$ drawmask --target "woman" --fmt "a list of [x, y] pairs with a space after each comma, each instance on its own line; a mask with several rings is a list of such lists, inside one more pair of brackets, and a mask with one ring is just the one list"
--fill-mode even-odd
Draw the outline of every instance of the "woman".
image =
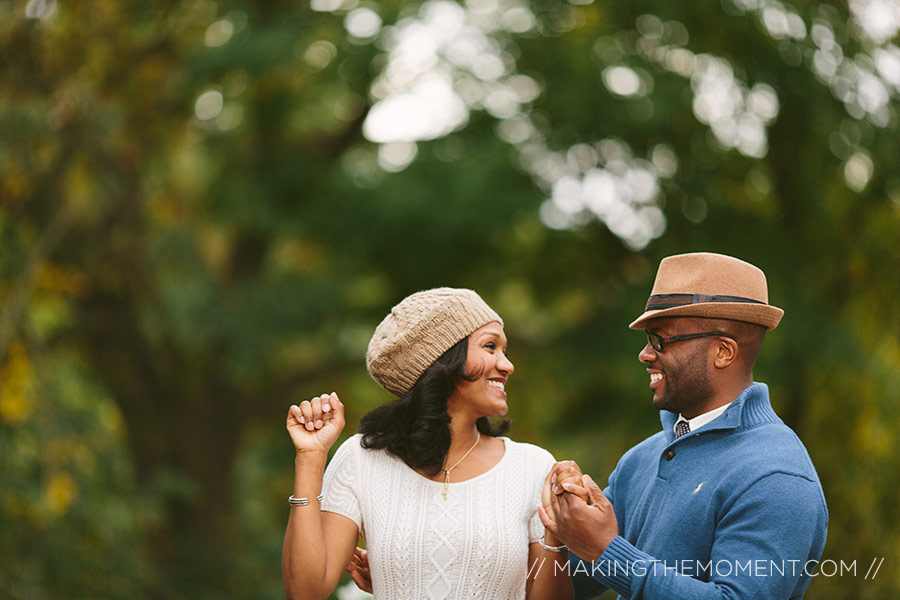
[[476, 597], [494, 599], [555, 599], [572, 597], [566, 550], [549, 532], [545, 534], [536, 511], [545, 477], [555, 460], [546, 450], [499, 436], [508, 429], [509, 421], [494, 429], [487, 418], [507, 414], [505, 384], [515, 368], [507, 356], [502, 320], [474, 291], [440, 287], [414, 294], [400, 302], [376, 329], [367, 352], [367, 370], [380, 385], [399, 397], [362, 417], [359, 433], [340, 445], [326, 471], [327, 453], [344, 426], [344, 408], [337, 394], [324, 395], [288, 409], [287, 426], [296, 450], [294, 490], [281, 563], [287, 598], [328, 598], [351, 560], [360, 533], [366, 541], [375, 598], [407, 599]]

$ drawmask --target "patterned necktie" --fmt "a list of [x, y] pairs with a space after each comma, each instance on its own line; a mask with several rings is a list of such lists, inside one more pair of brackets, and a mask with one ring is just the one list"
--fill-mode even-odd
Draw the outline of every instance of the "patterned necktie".
[[675, 435], [674, 439], [678, 440], [677, 439], [686, 434], [690, 432], [690, 427], [687, 421], [680, 421], [676, 424], [675, 431]]

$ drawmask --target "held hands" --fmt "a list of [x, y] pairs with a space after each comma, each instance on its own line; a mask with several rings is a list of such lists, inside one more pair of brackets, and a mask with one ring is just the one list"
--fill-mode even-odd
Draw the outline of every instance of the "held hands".
[[[560, 544], [557, 534], [556, 517], [552, 504], [553, 496], [564, 493], [563, 485], [570, 486], [570, 493], [575, 493], [584, 499], [584, 503], [589, 503], [588, 493], [584, 488], [580, 487], [582, 474], [580, 467], [573, 461], [568, 460], [555, 463], [546, 476], [542, 493], [542, 506], [538, 508], [546, 530], [545, 537], [554, 546]], [[548, 520], [553, 524], [548, 527]]]
[[286, 421], [286, 426], [298, 454], [306, 452], [327, 452], [337, 439], [345, 424], [344, 407], [336, 393], [332, 393], [315, 397], [308, 401], [304, 401], [298, 406], [293, 404], [289, 409]]
[[561, 494], [565, 491], [576, 494], [583, 499], [585, 503], [589, 503], [589, 498], [587, 490], [582, 487], [582, 471], [575, 461], [570, 460], [566, 460], [555, 463], [545, 479], [545, 484], [542, 494], [542, 505], [547, 509], [550, 505], [552, 495], [557, 495]]
[[612, 505], [590, 476], [581, 474], [580, 470], [573, 461], [564, 461], [556, 464], [546, 478], [539, 513], [546, 530], [567, 545], [571, 551], [586, 560], [597, 560], [618, 532], [618, 524]]

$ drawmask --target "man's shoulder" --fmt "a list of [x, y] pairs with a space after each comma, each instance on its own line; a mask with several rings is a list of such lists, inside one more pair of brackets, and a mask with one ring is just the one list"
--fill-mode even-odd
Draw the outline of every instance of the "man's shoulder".
[[735, 432], [726, 439], [734, 449], [735, 454], [745, 457], [744, 464], [759, 471], [792, 473], [809, 478], [816, 478], [815, 471], [806, 447], [794, 431], [783, 423], [767, 423], [745, 430]]
[[[818, 480], [813, 464], [803, 443], [793, 430], [780, 421], [758, 425], [747, 430], [712, 430], [684, 440], [673, 448], [677, 454], [690, 449], [690, 455], [704, 463], [716, 463], [723, 468], [731, 464], [749, 476], [763, 477], [766, 473], [778, 472], [791, 473], [810, 479]], [[661, 430], [634, 445], [625, 452], [618, 463], [618, 470], [640, 468], [650, 464], [656, 464], [671, 442]]]

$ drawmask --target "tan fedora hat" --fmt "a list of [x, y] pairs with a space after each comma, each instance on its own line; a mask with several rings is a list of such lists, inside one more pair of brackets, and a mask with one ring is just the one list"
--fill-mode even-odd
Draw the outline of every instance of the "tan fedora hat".
[[644, 329], [648, 320], [660, 317], [689, 316], [727, 319], [752, 323], [764, 326], [770, 331], [776, 327], [784, 314], [784, 310], [768, 304], [767, 282], [763, 271], [751, 264], [730, 256], [711, 253], [691, 253], [666, 257], [661, 261], [651, 293], [643, 314], [628, 326], [633, 329]]

